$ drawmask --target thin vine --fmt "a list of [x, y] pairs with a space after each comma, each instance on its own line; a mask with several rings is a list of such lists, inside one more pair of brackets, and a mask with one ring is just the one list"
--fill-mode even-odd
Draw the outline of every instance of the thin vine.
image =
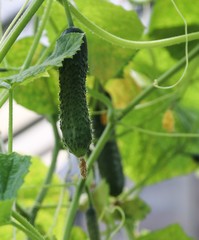
[[178, 8], [174, 1], [175, 0], [171, 0], [171, 1], [173, 4], [177, 12], [180, 16], [182, 19], [184, 23], [185, 31], [185, 38], [186, 36], [185, 43], [185, 55], [186, 61], [184, 70], [181, 76], [177, 82], [172, 85], [168, 86], [161, 86], [159, 85], [157, 80], [154, 80], [154, 85], [156, 88], [163, 89], [170, 89], [175, 87], [182, 81], [184, 77], [187, 72], [188, 67], [189, 63], [188, 52], [188, 29], [186, 20]]

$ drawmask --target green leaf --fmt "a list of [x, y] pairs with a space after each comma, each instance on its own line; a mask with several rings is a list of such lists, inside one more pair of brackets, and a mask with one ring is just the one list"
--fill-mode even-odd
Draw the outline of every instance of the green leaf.
[[40, 114], [46, 115], [49, 114], [57, 114], [58, 112], [58, 98], [59, 84], [58, 77], [59, 79], [58, 73], [56, 70], [52, 69], [48, 71], [49, 77], [42, 77], [30, 82], [25, 85], [19, 85], [21, 86], [15, 88], [14, 97], [14, 98], [18, 104], [20, 104], [25, 107]]
[[140, 50], [133, 60], [132, 63], [132, 67], [133, 71], [135, 71], [139, 73], [141, 73], [148, 78], [153, 82], [156, 79], [163, 73], [173, 66], [176, 62], [174, 59], [172, 59], [167, 50], [163, 48], [159, 48], [155, 49], [146, 49]]
[[[77, 5], [82, 14], [84, 15], [91, 21], [98, 25], [105, 30], [120, 37], [127, 39], [135, 40], [139, 40], [141, 37], [144, 29], [142, 24], [138, 17], [136, 12], [132, 11], [128, 11], [119, 6], [113, 4], [105, 0], [96, 0], [94, 5], [92, 0], [87, 0], [83, 1], [79, 0], [76, 0]], [[123, 68], [128, 61], [132, 58], [136, 51], [134, 51], [113, 45], [100, 38], [91, 32], [87, 30], [83, 25], [81, 28], [85, 29], [88, 41], [89, 59], [89, 73], [93, 75], [102, 81], [105, 81], [118, 75], [121, 74]]]
[[83, 34], [77, 33], [69, 33], [71, 34], [62, 35], [57, 41], [57, 43], [54, 51], [51, 56], [50, 56], [41, 64], [34, 66], [31, 67], [16, 75], [14, 75], [3, 78], [0, 79], [0, 85], [1, 87], [5, 87], [5, 83], [9, 84], [9, 87], [14, 84], [18, 84], [24, 82], [24, 80], [38, 78], [38, 75], [45, 72], [47, 70], [56, 66], [59, 67], [62, 65], [62, 62], [64, 58], [71, 58], [80, 48], [82, 41]]
[[[103, 213], [105, 209], [108, 205], [109, 201], [109, 187], [105, 180], [102, 180], [97, 186], [93, 192], [92, 194], [93, 198], [94, 205], [98, 215], [99, 216]], [[105, 220], [107, 220], [106, 217], [105, 215]]]
[[0, 201], [0, 207], [1, 211], [0, 212], [0, 226], [3, 225], [8, 224], [10, 220], [11, 216], [12, 208], [14, 200], [8, 200], [4, 201]]
[[187, 236], [186, 234], [181, 227], [177, 224], [173, 224], [163, 229], [152, 232], [146, 235], [147, 236], [138, 237], [137, 240], [164, 240], [168, 239], [177, 240], [190, 240], [194, 238], [192, 238]]
[[28, 169], [30, 165], [30, 157], [28, 156], [23, 156], [16, 153], [6, 154], [4, 154], [0, 153], [0, 200], [4, 200], [13, 199], [15, 198], [18, 190], [21, 186], [22, 185], [24, 176], [28, 173]]
[[150, 211], [150, 209], [148, 205], [142, 200], [140, 198], [136, 198], [134, 199], [129, 199], [123, 202], [119, 202], [118, 204], [120, 208], [121, 207], [125, 215], [125, 217], [126, 221], [130, 221], [132, 224], [136, 222], [134, 221], [138, 221], [143, 220]]
[[78, 240], [76, 239], [87, 240], [88, 239], [86, 233], [81, 229], [83, 228], [77, 227], [76, 226], [72, 228], [70, 240]]

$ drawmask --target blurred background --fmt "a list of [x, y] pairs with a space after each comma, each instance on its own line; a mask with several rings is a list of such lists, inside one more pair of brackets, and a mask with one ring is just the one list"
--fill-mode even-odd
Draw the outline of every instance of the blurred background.
[[[162, 228], [173, 223], [179, 223], [184, 229], [187, 234], [199, 240], [199, 210], [198, 206], [199, 200], [199, 195], [198, 178], [193, 174], [182, 177], [178, 177], [147, 187], [142, 191], [141, 196], [149, 205], [151, 208], [151, 212], [145, 220], [141, 224], [141, 228], [152, 230]], [[39, 155], [47, 165], [50, 158], [51, 152], [53, 145], [53, 135], [51, 127], [44, 118], [14, 103], [14, 150], [20, 153], [32, 155]], [[17, 12], [24, 1], [20, 0], [16, 1], [12, 0], [0, 0], [0, 18], [3, 24], [3, 30], [7, 27]], [[6, 103], [0, 110], [0, 131], [5, 147], [7, 142], [8, 116], [8, 104]], [[150, 4], [146, 4], [146, 6], [137, 8], [137, 10], [145, 26], [146, 26], [150, 16]], [[66, 169], [67, 158], [66, 154], [64, 151], [61, 161], [58, 162], [57, 169], [58, 174], [63, 175]], [[27, 36], [32, 34], [31, 22], [26, 28], [20, 37]], [[126, 9], [130, 6], [124, 1], [113, 1], [117, 4], [123, 3]], [[66, 161], [66, 163], [63, 162], [63, 157]]]

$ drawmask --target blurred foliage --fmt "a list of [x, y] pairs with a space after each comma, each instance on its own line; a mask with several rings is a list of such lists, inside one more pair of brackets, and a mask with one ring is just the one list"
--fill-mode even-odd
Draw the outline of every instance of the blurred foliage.
[[152, 232], [149, 233], [142, 237], [139, 237], [135, 239], [142, 240], [163, 240], [168, 239], [177, 240], [181, 239], [182, 240], [192, 240], [193, 238], [187, 236], [181, 227], [177, 224], [173, 224], [163, 229]]

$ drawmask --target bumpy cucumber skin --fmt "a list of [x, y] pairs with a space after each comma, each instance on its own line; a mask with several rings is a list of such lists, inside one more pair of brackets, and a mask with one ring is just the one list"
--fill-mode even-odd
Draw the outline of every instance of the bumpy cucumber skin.
[[[85, 35], [84, 35], [82, 44], [79, 51], [74, 55], [72, 59], [68, 58], [64, 59], [62, 63], [63, 66], [59, 68], [59, 76], [60, 92], [59, 96], [60, 100], [60, 127], [62, 131], [63, 138], [64, 144], [68, 147], [69, 151], [78, 157], [83, 157], [87, 152], [92, 139], [91, 127], [91, 123], [89, 117], [88, 108], [86, 98], [86, 75], [88, 70], [87, 47], [87, 43]], [[84, 33], [78, 28], [72, 27], [68, 29], [62, 34], [74, 33]]]
[[97, 218], [96, 212], [94, 208], [93, 207], [89, 207], [89, 208], [86, 212], [86, 219], [87, 227], [89, 235], [90, 240], [100, 240], [100, 235], [98, 223]]

